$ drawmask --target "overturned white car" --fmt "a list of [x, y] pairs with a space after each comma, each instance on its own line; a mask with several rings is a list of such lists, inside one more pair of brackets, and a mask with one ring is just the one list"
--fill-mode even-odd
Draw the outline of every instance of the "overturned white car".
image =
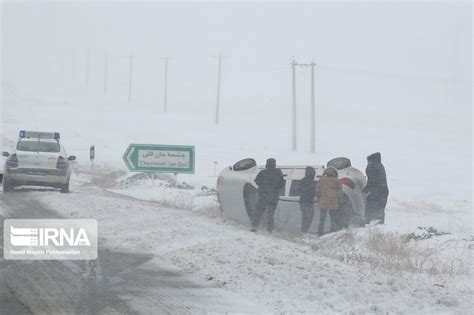
[[[257, 175], [264, 167], [257, 165], [255, 159], [249, 158], [240, 161], [222, 170], [218, 178], [217, 185], [218, 197], [225, 217], [250, 226], [249, 216], [253, 214], [258, 198], [256, 185], [254, 181]], [[365, 196], [362, 190], [366, 184], [366, 178], [361, 171], [352, 167], [349, 158], [334, 158], [325, 165], [313, 166], [316, 171], [316, 183], [327, 167], [335, 167], [338, 171], [338, 176], [342, 184], [345, 200], [340, 210], [344, 212], [347, 225], [359, 225], [363, 223], [365, 214]], [[276, 166], [283, 171], [285, 178], [285, 186], [280, 192], [279, 202], [275, 214], [275, 229], [290, 232], [299, 232], [301, 228], [301, 213], [299, 205], [299, 182], [304, 176], [306, 166]], [[316, 234], [319, 223], [320, 211], [317, 200], [314, 205], [315, 213], [314, 218], [308, 232]], [[325, 224], [325, 231], [329, 231], [330, 225], [329, 216], [327, 216]]]

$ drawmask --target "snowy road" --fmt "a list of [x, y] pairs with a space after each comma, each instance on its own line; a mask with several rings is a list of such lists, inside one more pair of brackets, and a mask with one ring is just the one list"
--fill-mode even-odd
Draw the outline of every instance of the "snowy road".
[[[116, 313], [123, 314], [146, 313], [176, 313], [221, 312], [233, 310], [257, 310], [261, 308], [212, 285], [202, 284], [190, 280], [178, 270], [160, 267], [151, 261], [154, 256], [145, 252], [129, 252], [109, 249], [104, 243], [99, 248], [99, 258], [95, 261], [6, 261], [0, 257], [0, 302], [2, 314], [42, 313], [57, 314], [75, 313], [79, 314], [105, 314]], [[46, 206], [39, 199], [61, 197], [67, 204], [67, 213], [82, 213], [81, 205], [74, 201], [78, 197], [82, 199], [84, 195], [103, 194], [102, 190], [83, 188], [70, 195], [60, 195], [57, 191], [31, 189], [0, 195], [0, 214], [7, 218], [63, 218], [64, 216]], [[112, 205], [125, 198], [111, 195], [105, 198]]]

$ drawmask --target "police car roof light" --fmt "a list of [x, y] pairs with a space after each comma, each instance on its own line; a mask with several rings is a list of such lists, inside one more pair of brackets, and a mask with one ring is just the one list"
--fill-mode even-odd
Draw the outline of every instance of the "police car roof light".
[[19, 138], [33, 138], [50, 139], [54, 139], [58, 141], [60, 140], [60, 133], [58, 132], [41, 132], [29, 131], [21, 130], [19, 133]]

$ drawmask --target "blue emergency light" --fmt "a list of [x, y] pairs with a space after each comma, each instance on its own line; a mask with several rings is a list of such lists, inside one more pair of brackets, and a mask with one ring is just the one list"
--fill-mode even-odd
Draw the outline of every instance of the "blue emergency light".
[[19, 133], [19, 138], [30, 138], [49, 139], [54, 139], [58, 141], [60, 140], [60, 133], [58, 132], [41, 132], [29, 131], [21, 130]]

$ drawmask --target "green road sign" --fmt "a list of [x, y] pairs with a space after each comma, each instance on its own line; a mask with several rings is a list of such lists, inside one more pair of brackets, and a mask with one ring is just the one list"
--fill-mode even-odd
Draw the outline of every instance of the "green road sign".
[[195, 155], [194, 146], [166, 145], [138, 144], [130, 144], [123, 156], [123, 159], [130, 171], [137, 172], [164, 173], [189, 173], [194, 174], [195, 166]]

